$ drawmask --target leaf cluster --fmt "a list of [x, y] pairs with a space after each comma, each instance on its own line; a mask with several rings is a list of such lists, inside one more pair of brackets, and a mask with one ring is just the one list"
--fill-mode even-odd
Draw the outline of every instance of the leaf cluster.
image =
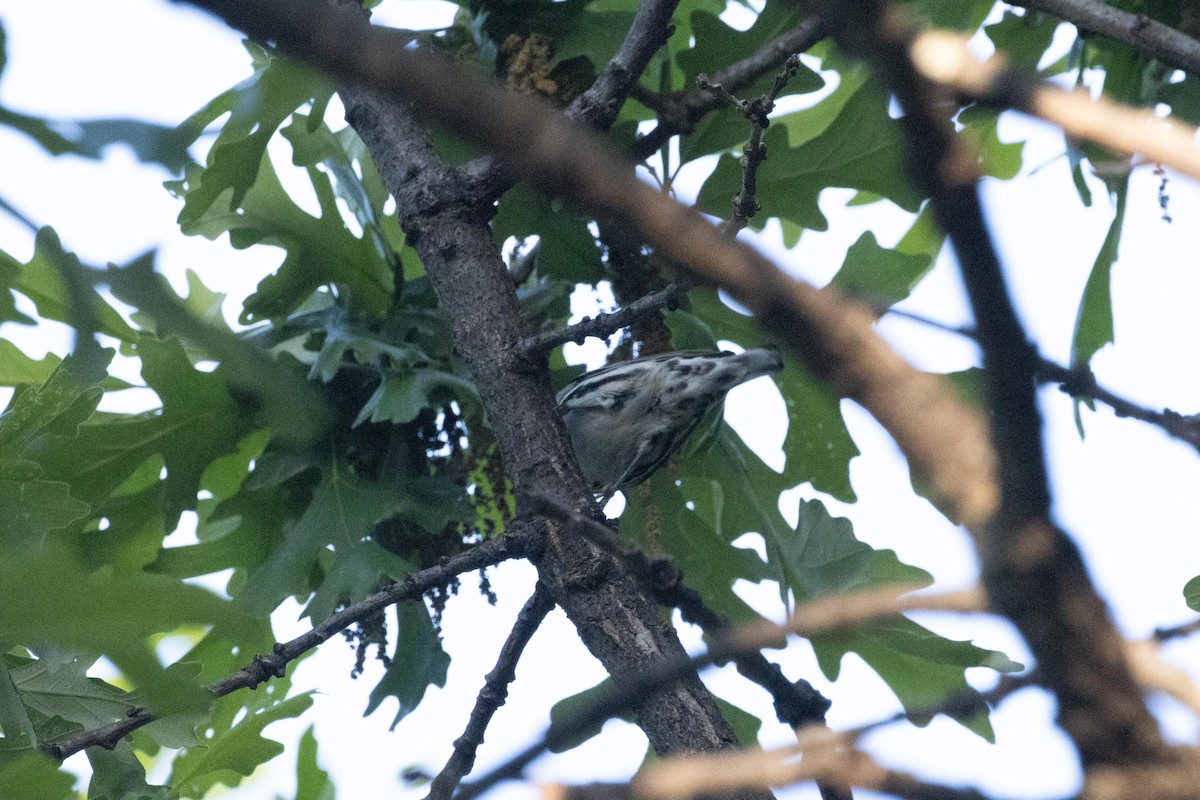
[[[77, 332], [72, 355], [31, 358], [11, 339], [0, 340], [0, 384], [13, 388], [0, 431], [0, 783], [47, 797], [71, 797], [70, 779], [38, 752], [46, 743], [118, 720], [136, 706], [164, 717], [109, 751], [93, 748], [91, 798], [202, 797], [215, 785], [235, 786], [283, 748], [262, 734], [267, 724], [306, 712], [312, 699], [279, 679], [264, 692], [212, 699], [203, 687], [271, 649], [270, 614], [293, 597], [313, 622], [509, 526], [515, 504], [476, 385], [454, 350], [452, 335], [415, 250], [405, 241], [378, 170], [354, 130], [327, 122], [335, 87], [325, 76], [259, 45], [247, 44], [251, 75], [172, 129], [122, 119], [85, 122], [70, 128], [0, 107], [0, 122], [31, 137], [49, 151], [94, 157], [115, 140], [180, 175], [165, 186], [180, 203], [181, 232], [280, 252], [279, 265], [226, 320], [227, 300], [190, 271], [183, 296], [155, 273], [153, 253], [122, 266], [85, 266], [44, 227], [27, 262], [0, 251], [0, 321], [23, 327], [60, 321]], [[832, 515], [821, 498], [855, 502], [849, 464], [859, 452], [845, 425], [840, 399], [790, 359], [776, 380], [788, 417], [779, 472], [715, 418], [674, 463], [628, 496], [620, 532], [650, 552], [669, 554], [709, 606], [735, 623], [758, 616], [734, 589], [738, 581], [774, 583], [782, 605], [873, 586], [931, 582], [930, 574], [858, 539], [850, 522]], [[922, 197], [903, 174], [903, 141], [888, 97], [868, 71], [824, 42], [813, 48], [783, 93], [763, 139], [769, 156], [758, 177], [756, 231], [774, 229], [786, 247], [830, 226], [826, 188], [854, 189], [851, 205], [888, 203], [912, 215], [908, 232], [890, 248], [867, 231], [850, 247], [833, 283], [882, 311], [905, 298], [931, 269], [944, 245]], [[622, 41], [638, 4], [632, 0], [467, 0], [449, 29], [413, 34], [416, 41], [565, 106], [600, 72]], [[642, 275], [621, 274], [624, 254], [598, 221], [518, 184], [499, 200], [491, 220], [497, 248], [536, 262], [517, 290], [527, 327], [535, 332], [567, 324], [570, 295], [617, 284], [622, 302], [667, 283], [672, 269], [638, 247]], [[751, 55], [801, 20], [796, 4], [769, 0], [745, 31], [728, 24], [721, 0], [682, 0], [672, 33], [607, 135], [631, 151], [658, 115], [654, 107], [694, 92], [697, 80]], [[1001, 654], [947, 639], [900, 617], [812, 641], [822, 672], [834, 681], [846, 654], [858, 654], [914, 713], [964, 693], [968, 668], [1020, 669]], [[1168, 103], [1182, 116], [1200, 118], [1195, 84], [1122, 44], [1082, 40], [1064, 57], [1045, 64], [1057, 22], [1008, 10], [981, 30], [1015, 64], [1049, 75], [1103, 76], [1105, 91], [1134, 104]], [[399, 723], [448, 672], [437, 620], [444, 593], [360, 626], [360, 652], [394, 643], [367, 713], [395, 696]], [[712, 164], [698, 191], [698, 208], [724, 218], [743, 180], [741, 153], [751, 126], [736, 108], [724, 106], [652, 155], [647, 165], [668, 192], [688, 165]], [[708, 288], [695, 288], [657, 323], [672, 349], [767, 345], [757, 327]], [[1110, 275], [1118, 254], [1127, 183], [1108, 179], [1117, 213], [1080, 303], [1073, 355], [1082, 364], [1113, 339]], [[1021, 143], [1000, 140], [997, 113], [966, 105], [952, 115], [986, 175], [1005, 181], [1022, 170]], [[973, 31], [984, 25], [993, 3], [915, 0], [909, 4], [928, 24]], [[324, 796], [331, 783], [318, 766], [310, 728], [298, 766], [306, 796]], [[1108, 155], [1067, 141], [1082, 202], [1092, 201], [1085, 168]], [[142, 763], [175, 749], [168, 787], [148, 785]], [[474, 155], [451, 136], [435, 129], [432, 140], [451, 163]], [[729, 706], [742, 736], [753, 737], [757, 720]], [[765, 71], [741, 91], [744, 98], [765, 92], [773, 76]], [[113, 377], [113, 360], [139, 370], [140, 384]], [[992, 733], [985, 714], [959, 720], [982, 737]], [[150, 406], [128, 411], [130, 389], [150, 390]], [[810, 497], [781, 510], [779, 497], [802, 485]], [[163, 642], [183, 639], [187, 653], [166, 663]], [[762, 536], [765, 556], [743, 547], [745, 534]], [[268, 145], [283, 140], [291, 163], [279, 163]], [[553, 377], [561, 383], [570, 372], [556, 352]], [[1143, 13], [1179, 16], [1168, 2]], [[101, 657], [113, 668], [104, 680], [94, 676]], [[621, 351], [651, 346], [628, 338]]]

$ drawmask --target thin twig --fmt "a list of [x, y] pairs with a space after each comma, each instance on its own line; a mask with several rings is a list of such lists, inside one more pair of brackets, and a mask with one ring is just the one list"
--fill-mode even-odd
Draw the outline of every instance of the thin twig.
[[602, 313], [593, 318], [586, 318], [575, 325], [548, 331], [529, 337], [522, 346], [526, 358], [540, 357], [559, 345], [569, 342], [581, 343], [588, 337], [605, 338], [640, 318], [665, 308], [674, 310], [686, 286], [677, 281], [658, 291], [643, 297], [611, 313]]
[[[385, 589], [334, 613], [305, 633], [289, 641], [276, 644], [270, 655], [256, 655], [247, 666], [207, 687], [215, 697], [222, 697], [240, 689], [252, 689], [273, 677], [283, 677], [290, 662], [336, 635], [351, 625], [370, 617], [387, 607], [403, 600], [415, 600], [431, 588], [444, 585], [455, 576], [514, 558], [526, 556], [529, 548], [528, 533], [522, 530], [483, 542], [435, 566], [411, 574]], [[157, 718], [151, 712], [135, 707], [125, 719], [103, 727], [74, 734], [45, 743], [42, 748], [51, 757], [61, 761], [82, 750], [96, 746], [112, 749], [123, 738]]]
[[[816, 17], [809, 17], [799, 23], [791, 30], [769, 41], [749, 56], [709, 76], [710, 82], [731, 93], [741, 91], [763, 75], [777, 69], [792, 55], [805, 52], [827, 35], [821, 19]], [[700, 88], [678, 100], [664, 98], [666, 108], [658, 109], [660, 116], [658, 125], [635, 143], [632, 149], [633, 159], [643, 161], [662, 147], [672, 136], [689, 133], [703, 117], [720, 107], [726, 101], [715, 93]]]
[[1175, 626], [1164, 628], [1157, 628], [1154, 632], [1154, 638], [1162, 643], [1171, 639], [1189, 636], [1200, 631], [1200, 618], [1190, 622]]
[[539, 581], [532, 595], [519, 613], [512, 629], [502, 648], [494, 668], [486, 677], [484, 685], [480, 691], [463, 734], [454, 743], [454, 750], [447, 763], [431, 783], [427, 800], [449, 800], [463, 778], [473, 768], [477, 748], [481, 744], [492, 717], [507, 698], [508, 686], [515, 678], [516, 665], [530, 639], [555, 605], [548, 591]]
[[[786, 59], [768, 92], [750, 101], [735, 101], [737, 106], [751, 123], [751, 132], [743, 150], [744, 154], [741, 160], [742, 180], [739, 190], [733, 199], [733, 214], [719, 227], [727, 236], [735, 236], [747, 226], [760, 207], [756, 199], [758, 170], [767, 157], [767, 149], [762, 138], [769, 124], [769, 115], [774, 109], [776, 99], [796, 73], [800, 65], [799, 55], [793, 54]], [[726, 92], [719, 84], [714, 84], [705, 76], [698, 76], [697, 82], [700, 87], [719, 94]]]
[[[1141, 406], [1099, 385], [1094, 374], [1088, 366], [1066, 367], [1039, 355], [1036, 376], [1039, 382], [1058, 384], [1063, 392], [1075, 398], [1097, 401], [1109, 406], [1116, 416], [1134, 419], [1153, 425], [1200, 450], [1200, 415], [1187, 415], [1165, 408], [1160, 411]], [[894, 307], [886, 310], [887, 314], [909, 320], [950, 333], [977, 340], [977, 333], [974, 328], [954, 326]]]

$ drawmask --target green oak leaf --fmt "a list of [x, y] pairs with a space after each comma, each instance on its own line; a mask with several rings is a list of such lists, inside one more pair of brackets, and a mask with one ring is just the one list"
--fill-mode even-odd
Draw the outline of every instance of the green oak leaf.
[[181, 795], [201, 797], [210, 789], [219, 784], [234, 788], [262, 764], [269, 762], [285, 751], [283, 745], [262, 735], [263, 729], [274, 722], [297, 717], [312, 706], [312, 695], [305, 693], [288, 699], [268, 708], [249, 714], [230, 730], [192, 748], [200, 755], [181, 764], [177, 761], [169, 783], [173, 791]]
[[907, 254], [899, 248], [889, 249], [880, 246], [872, 232], [866, 231], [848, 249], [842, 266], [830, 283], [846, 294], [863, 300], [878, 312], [907, 298], [916, 285], [934, 266], [936, 253]]
[[523, 238], [534, 235], [539, 236], [538, 272], [542, 275], [580, 283], [594, 283], [602, 277], [601, 252], [586, 218], [563, 207], [560, 202], [548, 198], [520, 182], [505, 195], [492, 222], [492, 230], [497, 243], [501, 244], [511, 237]]
[[[998, 51], [1002, 52], [1010, 66], [1028, 73], [1035, 72], [1052, 41], [1060, 21], [1050, 15], [1026, 13], [1018, 15], [1011, 10], [1006, 10], [1000, 20], [982, 28]], [[1043, 72], [1043, 77], [1050, 76]]]
[[314, 727], [310, 726], [301, 737], [297, 752], [296, 778], [297, 786], [295, 800], [335, 800], [336, 786], [326, 771], [321, 768], [318, 762], [318, 747], [314, 732]]
[[89, 660], [79, 658], [63, 662], [47, 659], [29, 659], [8, 655], [3, 660], [10, 665], [9, 674], [22, 702], [31, 709], [47, 717], [58, 717], [90, 729], [109, 724], [125, 717], [131, 704], [127, 693], [97, 678], [87, 677], [87, 671], [93, 666]]
[[365, 714], [371, 714], [389, 697], [395, 697], [400, 705], [391, 724], [392, 728], [417, 707], [429, 686], [444, 687], [450, 658], [443, 649], [423, 601], [401, 603], [397, 606], [398, 626], [395, 651], [392, 660], [379, 684], [372, 690]]
[[206, 705], [212, 697], [198, 686], [168, 678], [148, 644], [149, 637], [188, 624], [233, 623], [238, 618], [229, 603], [200, 588], [162, 576], [134, 572], [118, 575], [106, 570], [88, 572], [74, 556], [61, 547], [47, 547], [24, 557], [0, 562], [0, 637], [10, 641], [44, 642], [75, 651], [104, 654], [137, 685], [146, 705], [161, 711]]
[[385, 420], [399, 425], [414, 420], [421, 410], [431, 406], [433, 397], [448, 392], [461, 402], [470, 401], [476, 404], [481, 403], [475, 385], [467, 379], [446, 371], [424, 367], [410, 369], [393, 370], [386, 375], [378, 388], [363, 406], [352, 425], [357, 426], [365, 422], [377, 423]]
[[681, 572], [684, 585], [699, 592], [707, 606], [733, 623], [749, 622], [759, 616], [732, 590], [739, 579], [756, 583], [773, 576], [767, 565], [753, 550], [734, 547], [724, 530], [719, 534], [715, 524], [720, 510], [713, 505], [722, 501], [717, 494], [698, 490], [685, 479], [682, 488], [672, 476], [670, 468], [655, 474], [642, 486], [626, 492], [626, 507], [620, 518], [621, 531], [626, 538], [636, 542], [647, 552], [667, 552]]
[[979, 28], [995, 5], [989, 0], [910, 0], [904, 4], [909, 7], [917, 18], [935, 27], [973, 32]]
[[1077, 316], [1072, 344], [1072, 366], [1087, 364], [1095, 353], [1104, 346], [1114, 342], [1114, 329], [1112, 312], [1111, 273], [1119, 254], [1120, 239], [1124, 221], [1128, 188], [1127, 180], [1122, 179], [1109, 186], [1115, 202], [1115, 213], [1108, 232], [1094, 263], [1082, 296]]
[[954, 719], [990, 743], [995, 741], [984, 701], [965, 679], [965, 670], [974, 667], [985, 667], [1001, 672], [1018, 672], [1024, 667], [999, 652], [980, 648], [969, 642], [949, 640], [906, 618], [895, 617], [867, 623], [851, 630], [814, 636], [812, 643], [823, 673], [831, 680], [837, 680], [842, 659], [848, 652], [854, 652], [870, 665], [895, 693], [915, 724], [926, 725], [931, 718], [927, 710], [938, 707], [951, 697], [974, 697], [976, 712], [951, 715]]
[[[179, 220], [183, 233], [215, 239], [228, 232], [232, 246], [241, 250], [256, 244], [274, 245], [285, 250], [284, 260], [276, 272], [261, 281], [255, 293], [245, 303], [241, 319], [243, 324], [287, 315], [299, 307], [318, 287], [332, 283], [348, 294], [353, 307], [371, 315], [381, 315], [389, 308], [394, 287], [391, 261], [382, 256], [373, 238], [356, 236], [344, 225], [328, 174], [312, 166], [305, 169], [320, 204], [320, 216], [315, 217], [299, 207], [283, 188], [267, 154], [263, 156], [254, 183], [246, 188], [239, 206], [229, 207], [223, 202], [213, 204], [202, 213]], [[184, 179], [170, 186], [177, 197], [189, 198], [204, 178], [203, 171], [195, 167], [186, 171]]]
[[184, 230], [196, 226], [220, 201], [230, 212], [239, 207], [258, 180], [260, 165], [269, 163], [265, 157], [267, 144], [278, 128], [298, 107], [310, 101], [322, 109], [333, 91], [329, 78], [319, 71], [299, 62], [279, 56], [257, 44], [247, 41], [245, 45], [252, 58], [254, 72], [251, 77], [219, 95], [178, 126], [196, 137], [225, 113], [229, 114], [207, 156], [205, 168], [190, 177], [178, 221]]
[[[843, 187], [869, 191], [887, 198], [906, 210], [916, 211], [923, 199], [911, 185], [904, 172], [904, 141], [899, 123], [888, 114], [888, 96], [862, 75], [850, 70], [834, 92], [814, 107], [782, 116], [771, 125], [764, 137], [769, 159], [759, 173], [757, 197], [765, 212], [752, 219], [751, 226], [759, 231], [770, 217], [778, 217], [810, 230], [826, 230], [829, 223], [817, 204], [821, 192], [828, 187]], [[724, 154], [702, 188], [697, 203], [705, 211], [723, 217], [730, 212], [730, 200], [741, 186], [742, 172], [738, 156]]]
[[[71, 324], [81, 322], [79, 309], [75, 309], [68, 278], [76, 279], [89, 273], [77, 257], [64, 249], [57, 234], [52, 228], [43, 227], [36, 234], [34, 252], [29, 261], [23, 264], [0, 250], [0, 287], [7, 287], [29, 298], [35, 304], [39, 317]], [[82, 296], [90, 305], [88, 322], [99, 332], [126, 343], [134, 341], [136, 333], [113, 306], [90, 286], [81, 288]], [[10, 301], [12, 296], [0, 290], [0, 313]], [[28, 318], [21, 319], [10, 312], [5, 318], [32, 323]]]
[[163, 441], [160, 446], [167, 474], [165, 479], [164, 514], [166, 528], [173, 529], [182, 511], [195, 508], [201, 477], [205, 469], [217, 458], [236, 451], [242, 438], [254, 430], [252, 416], [233, 393], [221, 367], [213, 372], [202, 372], [193, 367], [180, 344], [174, 340], [159, 340], [143, 336], [138, 342], [137, 351], [142, 360], [142, 374], [147, 383], [160, 396]]
[[1188, 607], [1196, 611], [1200, 611], [1200, 575], [1189, 580], [1184, 586], [1183, 593], [1185, 601]]
[[[838, 399], [800, 363], [785, 355], [785, 369], [774, 376], [784, 400], [788, 418], [788, 427], [783, 446], [786, 461], [782, 480], [786, 488], [810, 481], [815, 488], [850, 503], [855, 497], [849, 475], [849, 461], [859, 453], [845, 426]], [[692, 313], [701, 320], [718, 340], [731, 340], [746, 348], [768, 345], [761, 331], [748, 316], [739, 313], [721, 301], [716, 292], [708, 289], [695, 289], [687, 295]], [[668, 313], [668, 325], [673, 315]]]
[[[412, 567], [381, 549], [379, 545], [369, 539], [378, 522], [398, 516], [411, 520], [428, 533], [436, 533], [462, 513], [459, 491], [436, 478], [407, 478], [403, 483], [388, 481], [368, 482], [354, 475], [344, 464], [334, 463], [325, 467], [323, 477], [305, 511], [278, 546], [250, 578], [245, 591], [237, 598], [256, 616], [266, 616], [288, 595], [306, 596], [311, 589], [313, 571], [321, 559], [329, 556], [328, 545], [333, 546], [335, 560], [348, 559], [361, 570], [338, 567], [324, 577], [330, 586], [324, 586], [305, 613], [319, 619], [330, 612], [344, 594], [353, 602], [368, 594], [383, 576], [402, 578]], [[364, 556], [364, 548], [372, 552]]]
[[37, 744], [37, 734], [25, 704], [20, 695], [8, 663], [10, 657], [0, 657], [0, 731], [3, 735], [5, 744], [12, 747], [32, 750]]

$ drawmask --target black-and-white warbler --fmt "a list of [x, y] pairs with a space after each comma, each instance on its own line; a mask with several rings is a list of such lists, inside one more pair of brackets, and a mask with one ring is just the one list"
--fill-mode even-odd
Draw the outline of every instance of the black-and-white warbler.
[[783, 368], [780, 356], [772, 350], [754, 349], [738, 354], [728, 352], [680, 351], [612, 364], [582, 375], [558, 392], [557, 401], [584, 477], [592, 491], [607, 497], [617, 490], [640, 484], [664, 464], [694, 430], [706, 413], [736, 385]]

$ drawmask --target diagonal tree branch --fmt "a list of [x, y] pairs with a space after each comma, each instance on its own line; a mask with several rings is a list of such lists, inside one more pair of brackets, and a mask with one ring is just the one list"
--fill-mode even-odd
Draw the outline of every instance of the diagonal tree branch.
[[[678, 608], [684, 621], [696, 625], [709, 637], [719, 637], [728, 633], [732, 627], [728, 619], [707, 606], [698, 592], [683, 584], [683, 575], [669, 558], [649, 558], [638, 548], [598, 521], [558, 505], [548, 498], [539, 496], [534, 501], [569, 524], [572, 528], [621, 560], [622, 565], [661, 605]], [[779, 665], [771, 662], [758, 650], [749, 649], [733, 655], [733, 661], [739, 673], [766, 690], [772, 697], [777, 719], [793, 729], [823, 724], [831, 702], [806, 680], [789, 681]], [[818, 788], [823, 800], [847, 800], [850, 792], [822, 783]]]
[[582, 343], [587, 337], [605, 338], [618, 330], [631, 324], [639, 318], [665, 308], [674, 308], [686, 288], [676, 281], [663, 289], [645, 296], [611, 313], [604, 313], [564, 328], [548, 331], [529, 337], [522, 345], [526, 358], [539, 359], [555, 347], [568, 342]]
[[[351, 625], [361, 621], [398, 602], [418, 599], [428, 590], [445, 584], [458, 575], [519, 557], [529, 557], [534, 530], [522, 524], [518, 531], [479, 544], [435, 566], [414, 573], [376, 593], [331, 615], [307, 632], [287, 642], [277, 643], [270, 655], [256, 655], [251, 663], [229, 676], [208, 687], [215, 697], [222, 697], [242, 689], [252, 689], [274, 677], [283, 677], [288, 665], [301, 655], [323, 643]], [[104, 727], [75, 734], [45, 743], [42, 750], [59, 761], [90, 747], [99, 746], [110, 749], [126, 736], [154, 720], [154, 715], [144, 709], [132, 708], [125, 719]]]
[[542, 584], [538, 583], [533, 594], [519, 613], [516, 622], [501, 650], [494, 668], [486, 677], [462, 736], [454, 742], [454, 750], [447, 763], [431, 783], [427, 800], [449, 800], [463, 778], [473, 768], [477, 748], [481, 744], [492, 717], [507, 698], [508, 686], [514, 679], [517, 664], [527, 644], [555, 604]]
[[1169, 65], [1200, 75], [1200, 41], [1176, 29], [1142, 14], [1136, 14], [1096, 0], [1006, 0], [1007, 4], [1051, 15], [1073, 24], [1083, 33], [1099, 34], [1128, 44]]

